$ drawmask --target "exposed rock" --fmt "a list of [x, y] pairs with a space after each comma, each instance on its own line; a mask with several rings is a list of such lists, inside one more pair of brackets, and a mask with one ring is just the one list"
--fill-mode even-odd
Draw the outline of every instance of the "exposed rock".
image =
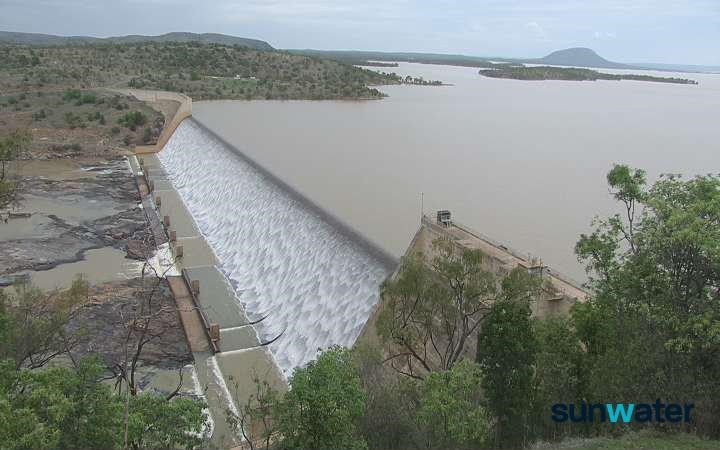
[[[140, 360], [141, 364], [166, 369], [177, 369], [193, 361], [187, 344], [175, 303], [165, 280], [154, 278], [143, 280], [139, 278], [111, 282], [92, 286], [89, 295], [89, 301], [70, 325], [70, 330], [81, 331], [86, 334], [81, 344], [74, 353], [81, 357], [94, 355], [100, 357], [110, 368], [124, 362], [126, 345], [131, 356], [137, 342], [137, 335], [127, 339], [127, 334], [138, 307], [147, 296], [148, 289], [157, 286], [152, 296], [153, 310], [158, 312], [149, 324], [148, 331], [153, 337], [143, 348]], [[143, 283], [154, 283], [149, 287]]]
[[139, 240], [132, 239], [127, 241], [126, 248], [126, 256], [129, 258], [139, 260], [145, 260], [149, 257], [146, 246], [143, 241]]

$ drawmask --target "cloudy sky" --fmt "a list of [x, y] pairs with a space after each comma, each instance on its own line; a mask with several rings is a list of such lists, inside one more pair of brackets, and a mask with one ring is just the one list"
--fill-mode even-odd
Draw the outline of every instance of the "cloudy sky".
[[557, 49], [575, 46], [591, 47], [608, 59], [623, 62], [651, 62], [720, 65], [720, 0], [336, 0], [0, 0], [0, 30], [48, 33], [52, 34], [102, 36], [132, 34], [159, 34], [172, 31], [215, 32], [264, 39], [279, 48], [347, 49], [457, 53], [485, 56], [536, 57]]

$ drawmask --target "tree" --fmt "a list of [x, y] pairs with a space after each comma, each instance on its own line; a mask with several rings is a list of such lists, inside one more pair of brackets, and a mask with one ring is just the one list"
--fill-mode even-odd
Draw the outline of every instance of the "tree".
[[125, 114], [118, 119], [118, 123], [134, 131], [138, 126], [144, 125], [147, 121], [147, 116], [140, 111], [132, 111]]
[[539, 280], [521, 268], [515, 268], [503, 282], [503, 296], [495, 302], [486, 317], [478, 339], [477, 360], [483, 371], [483, 380], [482, 384], [489, 407], [496, 419], [496, 446], [514, 446], [526, 443], [529, 433], [529, 419], [533, 395], [533, 377], [536, 358], [537, 344], [532, 328], [530, 302], [539, 286]]
[[[265, 380], [261, 381], [259, 376], [253, 373], [253, 381], [256, 391], [250, 395], [246, 403], [238, 406], [235, 410], [231, 409], [226, 409], [226, 420], [236, 435], [241, 435], [249, 448], [253, 450], [260, 445], [269, 450], [277, 437], [273, 421], [273, 415], [280, 399], [279, 392], [275, 389]], [[233, 385], [235, 392], [234, 398], [239, 398], [240, 383], [230, 374], [230, 381]]]
[[391, 346], [388, 360], [397, 371], [416, 379], [423, 379], [429, 372], [449, 370], [461, 359], [466, 349], [469, 337], [479, 329], [484, 314], [496, 298], [498, 279], [496, 275], [484, 269], [485, 254], [478, 250], [457, 248], [453, 242], [439, 239], [432, 244], [438, 255], [428, 265], [420, 254], [404, 258], [397, 277], [386, 282], [382, 288], [383, 302], [377, 325], [378, 332], [383, 342]]
[[0, 210], [5, 209], [12, 205], [16, 202], [17, 182], [13, 169], [13, 162], [16, 161], [23, 152], [27, 151], [31, 142], [31, 135], [28, 131], [22, 130], [16, 130], [5, 136], [0, 138]]
[[591, 278], [593, 297], [589, 303], [575, 308], [573, 314], [579, 336], [588, 350], [586, 365], [590, 367], [587, 395], [609, 401], [616, 398], [655, 398], [658, 392], [676, 400], [710, 399], [698, 403], [698, 425], [709, 433], [720, 433], [715, 411], [719, 407], [720, 389], [715, 381], [720, 375], [720, 206], [720, 177], [709, 175], [685, 180], [678, 175], [663, 175], [648, 189], [643, 172], [620, 165], [613, 168], [607, 176], [612, 195], [623, 205], [623, 213], [596, 222], [593, 233], [581, 236], [576, 248], [579, 259], [585, 262]]
[[122, 404], [107, 387], [97, 381], [102, 371], [100, 364], [89, 360], [78, 365], [77, 370], [55, 368], [39, 371], [23, 369], [17, 372], [9, 361], [4, 363], [0, 372], [0, 440], [5, 448], [27, 449], [82, 448], [117, 448], [121, 444], [122, 416]]
[[102, 382], [104, 370], [100, 362], [94, 359], [87, 359], [79, 362], [74, 369], [54, 367], [42, 370], [15, 370], [11, 361], [0, 362], [0, 440], [3, 449], [50, 449], [125, 448], [142, 449], [198, 448], [202, 443], [201, 432], [207, 425], [203, 410], [204, 404], [188, 398], [179, 398], [169, 401], [164, 397], [149, 393], [134, 397], [131, 405], [130, 418], [131, 425], [128, 444], [124, 446], [124, 398], [114, 394], [110, 388]]
[[359, 427], [368, 444], [368, 448], [382, 450], [402, 448], [417, 448], [421, 446], [423, 433], [416, 417], [416, 411], [418, 407], [418, 382], [414, 379], [401, 376], [384, 362], [384, 358], [381, 347], [361, 341], [352, 348], [353, 360], [359, 371], [363, 390], [366, 394], [366, 408]]
[[0, 349], [0, 359], [11, 359], [14, 363], [16, 370], [23, 368], [33, 369], [45, 366], [49, 361], [61, 354], [67, 354], [78, 344], [80, 332], [69, 332], [67, 328], [69, 322], [76, 316], [88, 297], [88, 283], [81, 278], [75, 279], [69, 289], [52, 291], [47, 293], [27, 283], [15, 284], [15, 292], [0, 290], [0, 307], [4, 313], [5, 326], [2, 334], [3, 340]]
[[478, 364], [464, 359], [449, 370], [431, 373], [420, 385], [420, 399], [417, 415], [427, 437], [427, 447], [446, 449], [479, 448], [490, 435], [490, 416], [483, 404], [481, 388], [482, 373]]
[[304, 368], [296, 368], [290, 382], [290, 389], [279, 403], [274, 416], [277, 429], [282, 439], [281, 447], [291, 449], [315, 450], [350, 449], [364, 449], [368, 445], [358, 432], [357, 423], [364, 413], [366, 396], [363, 391], [357, 369], [353, 363], [350, 351], [339, 347], [333, 347], [324, 351]]
[[206, 417], [203, 411], [205, 403], [185, 397], [179, 397], [168, 400], [166, 396], [150, 394], [136, 395], [131, 398], [128, 440], [127, 447], [134, 449], [165, 449], [188, 448], [200, 448], [203, 443], [203, 432], [207, 428]]
[[585, 374], [582, 369], [583, 351], [571, 321], [565, 317], [555, 316], [540, 320], [536, 319], [533, 325], [535, 338], [538, 345], [537, 349], [534, 379], [534, 403], [535, 427], [539, 436], [546, 440], [556, 440], [564, 434], [572, 432], [572, 425], [563, 425], [553, 422], [548, 413], [554, 403], [572, 403], [581, 398], [582, 382]]

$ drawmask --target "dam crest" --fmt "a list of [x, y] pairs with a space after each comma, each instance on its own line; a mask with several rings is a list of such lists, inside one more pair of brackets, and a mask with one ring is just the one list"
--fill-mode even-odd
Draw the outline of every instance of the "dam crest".
[[379, 302], [379, 287], [398, 263], [351, 229], [282, 182], [191, 117], [180, 123], [158, 156], [170, 181], [219, 261], [219, 267], [232, 283], [237, 298], [251, 322], [266, 317], [255, 325], [260, 341], [274, 341], [268, 346], [276, 362], [287, 377], [295, 367], [303, 366], [314, 358], [319, 349], [335, 345], [352, 346]]

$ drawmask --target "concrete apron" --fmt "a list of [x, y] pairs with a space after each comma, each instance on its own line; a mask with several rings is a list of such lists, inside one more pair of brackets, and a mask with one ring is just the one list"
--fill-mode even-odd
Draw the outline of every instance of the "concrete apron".
[[[173, 187], [155, 154], [130, 158], [130, 165], [135, 175], [147, 182], [149, 193], [143, 200], [150, 223], [159, 223], [162, 237], [166, 237], [172, 250], [174, 262], [183, 272], [182, 276], [167, 277], [177, 304], [187, 339], [194, 357], [200, 389], [204, 392], [214, 427], [211, 441], [222, 449], [240, 445], [243, 440], [232, 432], [226, 421], [226, 410], [236, 412], [244, 406], [256, 390], [255, 380], [266, 381], [273, 387], [280, 390], [288, 389], [286, 382], [267, 347], [261, 346], [255, 328], [250, 324], [230, 282], [218, 267], [219, 261], [202, 235], [179, 195]], [[214, 354], [209, 329], [210, 324], [219, 327], [218, 352]]]

